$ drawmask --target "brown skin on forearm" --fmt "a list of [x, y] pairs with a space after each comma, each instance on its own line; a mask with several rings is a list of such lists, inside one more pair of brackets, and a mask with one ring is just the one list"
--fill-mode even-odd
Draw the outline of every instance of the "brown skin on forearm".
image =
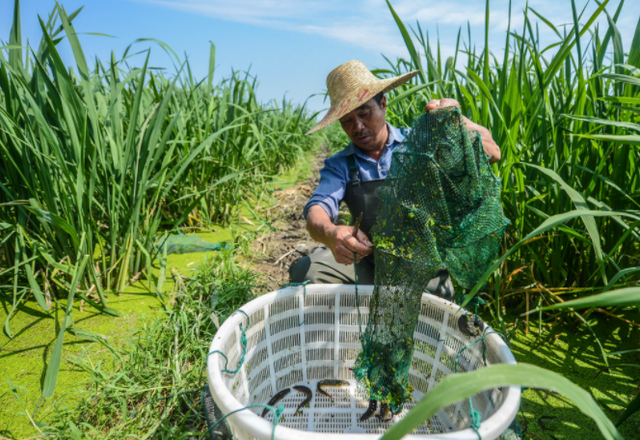
[[[362, 231], [358, 230], [354, 238], [352, 226], [340, 226], [334, 225], [326, 211], [320, 205], [312, 205], [307, 212], [307, 229], [313, 239], [322, 243], [331, 250], [337, 262], [343, 264], [353, 264], [355, 252], [358, 261], [373, 251], [371, 243]], [[378, 161], [383, 153], [389, 134], [385, 118], [386, 110], [386, 97], [382, 97], [380, 104], [373, 99], [343, 116], [340, 120], [342, 128], [356, 146], [360, 148], [361, 152], [374, 160]]]
[[358, 262], [365, 256], [372, 252], [371, 244], [363, 232], [358, 229], [357, 237], [353, 237], [353, 227], [334, 225], [326, 211], [320, 205], [312, 205], [307, 212], [307, 229], [313, 239], [322, 243], [331, 250], [337, 262], [341, 264], [353, 264], [353, 254], [356, 253]]
[[[353, 237], [353, 227], [334, 225], [326, 211], [320, 205], [312, 205], [307, 212], [307, 229], [313, 239], [323, 244], [331, 250], [337, 262], [343, 264], [353, 264], [353, 254], [356, 253], [357, 261], [372, 252], [372, 246], [365, 234], [359, 230]], [[378, 103], [373, 99], [340, 118], [341, 127], [362, 153], [375, 160], [379, 160], [385, 147], [389, 135], [385, 118], [387, 106], [386, 96]], [[466, 128], [477, 131], [481, 134], [484, 149], [486, 154], [491, 157], [490, 162], [495, 164], [500, 158], [500, 149], [493, 140], [489, 131], [485, 128], [463, 117]], [[456, 100], [446, 99], [434, 100], [429, 103], [425, 110], [430, 111], [438, 108], [452, 106], [460, 106]]]

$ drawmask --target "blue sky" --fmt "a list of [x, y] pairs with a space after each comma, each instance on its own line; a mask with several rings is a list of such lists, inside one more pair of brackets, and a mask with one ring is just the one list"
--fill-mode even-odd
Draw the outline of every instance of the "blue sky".
[[[156, 38], [170, 45], [181, 57], [188, 56], [195, 76], [201, 78], [206, 74], [209, 60], [209, 40], [216, 45], [216, 79], [229, 75], [231, 69], [242, 70], [251, 69], [260, 82], [258, 97], [262, 100], [289, 98], [301, 103], [311, 94], [324, 91], [326, 74], [339, 64], [354, 59], [362, 60], [370, 68], [385, 67], [384, 54], [393, 60], [399, 56], [406, 56], [403, 41], [384, 0], [90, 0], [59, 0], [69, 13], [84, 5], [84, 9], [74, 22], [79, 33], [94, 32], [108, 34], [114, 37], [82, 35], [81, 40], [87, 58], [109, 59], [112, 49], [118, 58], [127, 46], [139, 38]], [[419, 22], [432, 38], [439, 35], [444, 56], [453, 52], [458, 28], [470, 25], [474, 42], [479, 51], [483, 45], [485, 1], [479, 0], [392, 0], [392, 4], [405, 23]], [[23, 38], [36, 45], [40, 38], [37, 14], [46, 19], [55, 4], [55, 0], [22, 0], [21, 5]], [[502, 53], [508, 18], [508, 0], [491, 0], [490, 47], [497, 54]], [[572, 23], [571, 0], [528, 0], [531, 6], [557, 26]], [[640, 14], [640, 0], [626, 0], [618, 25], [625, 49], [629, 48]], [[171, 60], [158, 45], [144, 41], [133, 46], [138, 50], [152, 48], [151, 66], [168, 68], [169, 73], [174, 72]], [[8, 40], [14, 0], [1, 0], [0, 5], [0, 40]], [[525, 0], [512, 0], [512, 26], [521, 30]], [[540, 22], [541, 40], [547, 44], [555, 41], [553, 34]], [[598, 8], [594, 1], [575, 0], [579, 10], [587, 6], [587, 13]], [[324, 107], [321, 97], [310, 100], [310, 107], [318, 110]], [[71, 50], [62, 42], [61, 51], [68, 62], [72, 62]], [[620, 0], [611, 0], [607, 9], [612, 16]], [[607, 20], [603, 15], [599, 23], [605, 29]]]

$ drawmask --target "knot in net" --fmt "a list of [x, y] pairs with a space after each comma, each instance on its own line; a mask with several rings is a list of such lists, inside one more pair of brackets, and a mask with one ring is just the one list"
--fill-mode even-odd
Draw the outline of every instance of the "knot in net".
[[368, 388], [370, 399], [388, 403], [393, 412], [399, 412], [413, 391], [408, 378], [413, 352], [413, 333], [418, 320], [421, 297], [429, 281], [445, 268], [463, 289], [472, 288], [497, 256], [504, 231], [509, 221], [504, 216], [500, 201], [500, 180], [493, 172], [482, 146], [480, 134], [466, 129], [458, 108], [449, 107], [427, 113], [413, 120], [411, 132], [404, 142], [394, 150], [389, 174], [379, 192], [380, 200], [378, 218], [372, 231], [375, 263], [375, 283], [367, 326], [361, 338], [363, 348], [354, 365], [354, 376]]

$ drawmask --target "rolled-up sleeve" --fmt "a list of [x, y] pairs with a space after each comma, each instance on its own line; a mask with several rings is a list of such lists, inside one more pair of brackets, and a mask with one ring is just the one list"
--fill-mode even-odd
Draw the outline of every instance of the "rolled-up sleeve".
[[346, 166], [340, 166], [339, 160], [346, 161], [343, 157], [332, 157], [325, 160], [324, 166], [320, 171], [320, 181], [318, 186], [304, 208], [303, 214], [306, 219], [309, 208], [314, 205], [319, 205], [327, 212], [332, 222], [335, 222], [338, 216], [339, 205], [344, 197], [347, 180], [347, 171]]

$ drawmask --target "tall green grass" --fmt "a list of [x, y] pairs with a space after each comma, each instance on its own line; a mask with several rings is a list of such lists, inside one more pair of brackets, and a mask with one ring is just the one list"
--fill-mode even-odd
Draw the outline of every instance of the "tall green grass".
[[[155, 241], [162, 230], [229, 220], [239, 202], [260, 190], [269, 175], [293, 164], [300, 153], [310, 148], [302, 136], [313, 120], [304, 110], [288, 104], [261, 106], [255, 98], [255, 79], [236, 73], [218, 85], [213, 85], [214, 48], [209, 74], [202, 83], [192, 80], [187, 64], [171, 79], [147, 68], [123, 69], [126, 56], [88, 67], [72, 25], [73, 17], [58, 6], [43, 27], [45, 35], [38, 49], [21, 50], [18, 1], [9, 43], [0, 55], [0, 283], [13, 307], [32, 294], [44, 310], [61, 295], [84, 298], [108, 313], [103, 290], [117, 288], [152, 263]], [[486, 29], [482, 53], [461, 30], [454, 55], [443, 61], [439, 42], [433, 44], [419, 26], [408, 28], [389, 6], [411, 55], [375, 72], [382, 78], [420, 68], [421, 73], [413, 82], [390, 93], [389, 118], [395, 125], [408, 125], [430, 99], [453, 97], [461, 103], [463, 113], [491, 130], [503, 153], [496, 170], [503, 180], [503, 206], [512, 223], [504, 242], [504, 256], [486, 275], [494, 301], [488, 307], [500, 322], [505, 307], [521, 312], [575, 298], [579, 301], [562, 307], [621, 307], [637, 303], [637, 290], [619, 289], [637, 283], [640, 272], [640, 214], [639, 147], [640, 25], [626, 51], [616, 26], [624, 1], [609, 12], [607, 0], [589, 17], [572, 3], [574, 25], [560, 29], [532, 8], [524, 9], [524, 27], [506, 32], [504, 56], [496, 57], [487, 46], [491, 7], [487, 1]], [[196, 385], [200, 362], [193, 354], [214, 329], [202, 330], [203, 320], [193, 299], [212, 280], [223, 276], [205, 268], [181, 294], [167, 321], [144, 331], [150, 337], [128, 352], [140, 365], [169, 357], [172, 368], [155, 368], [154, 375], [139, 374], [106, 376], [94, 366], [84, 366], [95, 374], [94, 393], [105, 402], [104, 411], [94, 413], [91, 399], [76, 409], [76, 419], [90, 418], [80, 429], [96, 437], [140, 432], [135, 423], [171, 438], [177, 425], [185, 436], [202, 429], [202, 421], [185, 398], [177, 412], [178, 395], [162, 406], [171, 422], [158, 428], [152, 421], [158, 410], [151, 401]], [[533, 385], [563, 390], [581, 402], [609, 439], [620, 435], [588, 396], [554, 375], [525, 369], [479, 373], [483, 386], [517, 383], [525, 376]], [[52, 356], [43, 395], [52, 392], [64, 329], [72, 323], [69, 309]], [[469, 390], [460, 377], [439, 385], [443, 396], [463, 398]], [[541, 48], [534, 19], [551, 29], [558, 41]], [[71, 44], [76, 62], [75, 68], [65, 67], [56, 50], [59, 44]], [[67, 413], [52, 430], [63, 437], [78, 430], [67, 422], [74, 418]], [[388, 437], [395, 438], [417, 420], [416, 411]], [[230, 287], [247, 285], [245, 272], [234, 272]], [[594, 24], [598, 17], [607, 17], [608, 26], [602, 30]], [[246, 289], [225, 299], [246, 301]], [[617, 422], [640, 405], [637, 397]], [[171, 345], [172, 338], [184, 351], [183, 359]], [[604, 290], [606, 297], [583, 298]], [[165, 388], [153, 388], [157, 376]], [[126, 388], [133, 390], [127, 397], [119, 392]], [[10, 315], [4, 330], [10, 334]], [[127, 369], [123, 359], [119, 372]]]
[[[119, 60], [114, 54], [105, 62], [97, 59], [90, 63], [86, 58], [72, 22], [81, 10], [69, 14], [58, 4], [46, 21], [39, 19], [43, 35], [38, 47], [23, 46], [19, 0], [15, 0], [13, 23], [8, 42], [0, 51], [0, 292], [10, 311], [3, 329], [12, 338], [11, 320], [20, 303], [33, 297], [46, 313], [61, 296], [69, 298], [67, 314], [52, 356], [43, 395], [48, 396], [53, 392], [64, 332], [72, 325], [71, 312], [74, 299], [82, 299], [105, 313], [116, 314], [107, 306], [106, 291], [122, 291], [132, 277], [146, 277], [151, 287], [157, 286], [152, 270], [162, 233], [190, 226], [205, 227], [215, 223], [228, 223], [243, 203], [261, 193], [272, 176], [292, 167], [314, 145], [303, 134], [312, 127], [314, 118], [304, 108], [286, 101], [261, 104], [256, 97], [256, 78], [238, 72], [214, 85], [215, 48], [212, 44], [208, 75], [201, 81], [194, 80], [188, 63], [180, 61], [166, 45], [158, 43], [180, 67], [170, 78], [149, 68], [148, 50], [141, 67], [128, 67], [133, 52], [130, 46]], [[59, 54], [60, 45], [70, 46], [76, 65], [67, 66]]]
[[[640, 209], [640, 160], [638, 110], [640, 85], [640, 22], [630, 48], [625, 50], [616, 24], [624, 4], [622, 0], [611, 16], [605, 8], [610, 1], [603, 1], [592, 15], [579, 14], [573, 2], [575, 18], [572, 28], [559, 29], [529, 6], [524, 11], [524, 26], [520, 29], [509, 27], [504, 44], [505, 54], [497, 57], [488, 46], [488, 32], [490, 24], [489, 1], [487, 5], [485, 49], [478, 53], [474, 42], [460, 31], [454, 54], [443, 61], [439, 40], [434, 44], [417, 23], [414, 29], [409, 28], [393, 13], [411, 56], [409, 60], [401, 59], [376, 72], [381, 77], [400, 74], [415, 69], [422, 69], [412, 83], [391, 92], [389, 114], [391, 122], [407, 126], [414, 117], [420, 114], [429, 100], [450, 97], [458, 100], [465, 115], [490, 129], [502, 152], [502, 160], [495, 166], [503, 185], [502, 198], [505, 214], [513, 221], [503, 245], [506, 251], [550, 217], [572, 210], [620, 211], [634, 213]], [[503, 290], [509, 276], [522, 267], [512, 286], [540, 283], [548, 287], [578, 289], [603, 287], [623, 268], [638, 266], [640, 230], [635, 220], [617, 215], [608, 215], [600, 218], [580, 217], [534, 239], [518, 250], [500, 269]], [[542, 48], [532, 18], [549, 27], [558, 40]], [[599, 16], [607, 16], [609, 26], [603, 30], [593, 24]], [[631, 274], [617, 281], [622, 282], [638, 279]]]
[[[620, 353], [606, 352], [587, 318], [596, 307], [640, 306], [637, 287], [608, 290], [639, 284], [640, 264], [640, 21], [629, 48], [625, 50], [617, 23], [625, 2], [620, 0], [612, 14], [606, 9], [610, 1], [597, 2], [597, 9], [589, 16], [572, 1], [573, 24], [560, 29], [530, 6], [525, 8], [522, 29], [507, 28], [502, 56], [496, 56], [489, 47], [490, 1], [486, 1], [484, 49], [479, 54], [470, 34], [459, 33], [454, 54], [443, 61], [439, 40], [434, 46], [419, 24], [409, 29], [387, 1], [410, 56], [375, 72], [379, 77], [390, 77], [418, 68], [421, 72], [412, 82], [389, 93], [389, 116], [392, 123], [406, 125], [423, 112], [428, 100], [449, 97], [459, 100], [463, 114], [489, 129], [502, 151], [502, 160], [493, 167], [502, 179], [502, 200], [505, 212], [512, 222], [503, 244], [503, 254], [466, 298], [464, 305], [489, 282], [489, 309], [507, 335], [503, 317], [506, 306], [516, 312], [535, 311], [542, 329], [543, 310], [568, 309], [576, 322], [585, 324], [609, 369], [608, 356], [636, 354], [637, 350]], [[566, 394], [596, 421], [604, 438], [622, 438], [616, 429], [584, 391], [575, 389], [570, 382], [561, 384], [551, 371], [529, 371], [526, 365], [512, 371], [481, 372], [475, 377], [451, 378], [435, 389], [454, 401], [467, 397], [480, 379], [484, 388], [513, 384], [553, 389]], [[425, 398], [406, 418], [383, 438], [400, 438], [442, 405]], [[535, 20], [558, 37], [554, 43], [542, 48]], [[617, 422], [618, 426], [640, 408], [640, 398], [631, 395], [629, 405]], [[603, 29], [594, 24], [603, 16], [609, 24]], [[589, 308], [581, 316], [574, 308]], [[583, 298], [595, 292], [607, 292], [593, 297]], [[615, 318], [616, 308], [608, 313]]]

